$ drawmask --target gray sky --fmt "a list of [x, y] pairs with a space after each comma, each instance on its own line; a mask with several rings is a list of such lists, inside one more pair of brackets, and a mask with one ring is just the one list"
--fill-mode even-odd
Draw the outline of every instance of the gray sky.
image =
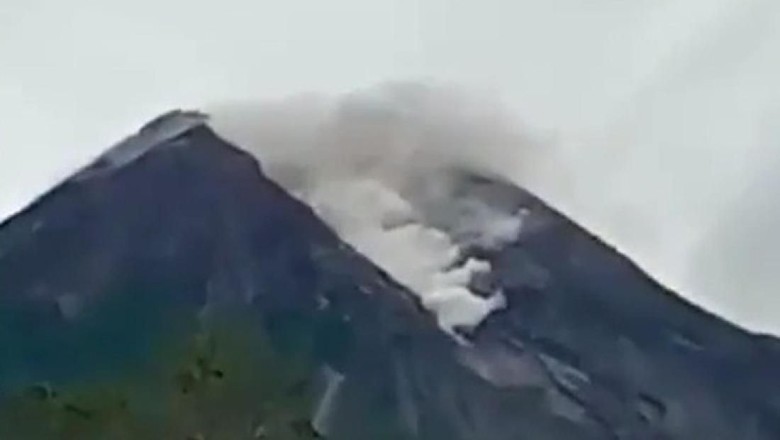
[[780, 224], [780, 208], [773, 195], [780, 187], [777, 167], [780, 157], [780, 4], [775, 0], [485, 0], [477, 2], [436, 0], [224, 1], [4, 0], [0, 5], [0, 215], [9, 214], [145, 120], [170, 107], [195, 106], [231, 99], [270, 99], [308, 91], [341, 93], [392, 79], [434, 80], [458, 84], [503, 101], [523, 125], [550, 146], [544, 158], [533, 158], [536, 172], [524, 178], [535, 190], [635, 258], [654, 275], [696, 301], [751, 328], [780, 333], [780, 298], [775, 288], [780, 278], [780, 245], [773, 226]]

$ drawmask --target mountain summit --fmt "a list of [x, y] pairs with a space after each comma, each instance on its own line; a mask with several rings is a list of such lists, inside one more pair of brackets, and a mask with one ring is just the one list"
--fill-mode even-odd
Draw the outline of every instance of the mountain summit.
[[[770, 337], [750, 334], [688, 303], [652, 280], [624, 257], [522, 189], [494, 179], [461, 173], [454, 187], [461, 197], [475, 198], [508, 213], [523, 213], [523, 228], [514, 242], [498, 247], [469, 246], [466, 254], [490, 262], [491, 272], [474, 281], [476, 290], [503, 292], [506, 305], [457, 337], [440, 330], [435, 318], [418, 303], [417, 296], [344, 242], [309, 208], [267, 177], [254, 158], [219, 138], [202, 113], [177, 111], [161, 116], [0, 226], [0, 439], [311, 439], [351, 440], [682, 439], [780, 439], [780, 342]], [[447, 215], [425, 219], [445, 230], [450, 226]]]

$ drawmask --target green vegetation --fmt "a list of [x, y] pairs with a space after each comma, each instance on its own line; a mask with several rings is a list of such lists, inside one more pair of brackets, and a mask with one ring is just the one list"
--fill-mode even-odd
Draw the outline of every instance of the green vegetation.
[[274, 349], [258, 321], [239, 312], [230, 312], [204, 319], [197, 332], [161, 347], [157, 354], [151, 354], [147, 364], [152, 366], [121, 374], [120, 379], [79, 381], [65, 384], [37, 384], [5, 401], [0, 407], [0, 440], [249, 440], [303, 440], [320, 438], [311, 428], [309, 419], [313, 403], [311, 378], [314, 372], [306, 354], [280, 353]]

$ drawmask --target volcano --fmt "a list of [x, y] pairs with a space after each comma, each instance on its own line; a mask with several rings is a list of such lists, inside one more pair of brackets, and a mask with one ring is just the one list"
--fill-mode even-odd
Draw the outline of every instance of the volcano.
[[[651, 279], [627, 258], [525, 190], [490, 176], [456, 172], [456, 197], [477, 200], [509, 215], [523, 215], [523, 227], [515, 240], [497, 247], [468, 246], [463, 256], [488, 261], [492, 270], [473, 281], [475, 291], [502, 293], [506, 303], [473, 328], [444, 332], [416, 294], [341, 239], [312, 209], [269, 178], [253, 157], [220, 138], [209, 126], [208, 117], [200, 112], [173, 111], [156, 119], [0, 225], [0, 439], [306, 439], [357, 440], [682, 439], [780, 439], [780, 340], [750, 333], [695, 306]], [[446, 231], [453, 228], [445, 209], [425, 220]]]

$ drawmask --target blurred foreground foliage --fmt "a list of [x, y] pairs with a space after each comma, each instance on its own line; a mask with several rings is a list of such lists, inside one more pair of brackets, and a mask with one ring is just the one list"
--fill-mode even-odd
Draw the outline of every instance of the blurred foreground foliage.
[[200, 320], [194, 329], [161, 344], [152, 353], [143, 368], [102, 379], [88, 378], [61, 384], [44, 382], [27, 387], [0, 403], [0, 440], [207, 440], [300, 440], [320, 438], [311, 427], [310, 418], [313, 405], [313, 368], [304, 351], [282, 353], [275, 349], [259, 321], [242, 312], [231, 311]]

